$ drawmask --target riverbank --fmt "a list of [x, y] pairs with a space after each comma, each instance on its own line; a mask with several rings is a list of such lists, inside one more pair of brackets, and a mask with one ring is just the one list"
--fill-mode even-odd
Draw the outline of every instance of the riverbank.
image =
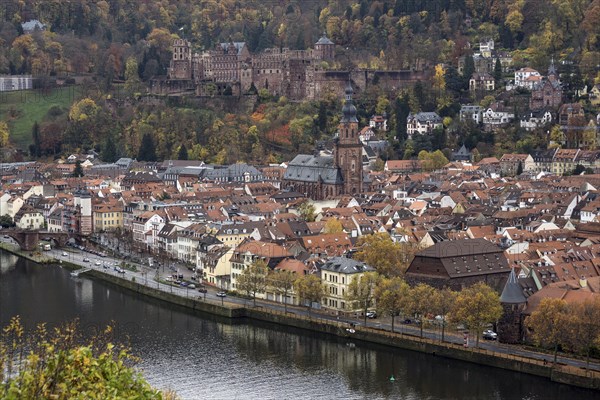
[[[171, 293], [169, 288], [152, 280], [142, 279], [128, 275], [121, 275], [100, 269], [92, 269], [84, 273], [90, 276], [153, 299], [182, 307], [193, 312], [215, 315], [233, 320], [249, 319], [298, 328], [345, 338], [354, 341], [362, 341], [455, 359], [543, 377], [555, 382], [596, 390], [600, 389], [600, 374], [589, 370], [587, 375], [584, 369], [564, 365], [553, 366], [540, 360], [473, 348], [465, 348], [460, 345], [421, 338], [360, 325], [348, 332], [349, 324], [321, 318], [317, 315], [305, 316], [292, 313], [285, 313], [261, 307], [252, 308], [242, 304], [235, 304], [217, 300], [206, 300], [195, 291], [181, 292], [183, 295]], [[61, 265], [69, 269], [81, 268], [81, 266], [63, 261]], [[23, 256], [22, 252], [6, 249], [17, 256]]]

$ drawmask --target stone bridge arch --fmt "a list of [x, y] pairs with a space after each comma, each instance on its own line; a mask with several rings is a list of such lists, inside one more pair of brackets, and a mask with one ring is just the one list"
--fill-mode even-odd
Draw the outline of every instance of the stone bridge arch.
[[49, 239], [54, 242], [60, 247], [64, 247], [67, 243], [71, 236], [70, 234], [61, 232], [30, 231], [28, 230], [12, 229], [10, 230], [3, 230], [1, 234], [11, 237], [19, 245], [22, 250], [27, 251], [32, 251], [36, 250], [41, 239], [42, 240]]

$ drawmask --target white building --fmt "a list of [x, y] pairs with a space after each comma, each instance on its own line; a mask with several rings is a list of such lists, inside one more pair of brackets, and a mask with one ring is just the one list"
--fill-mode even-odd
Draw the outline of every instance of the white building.
[[541, 80], [541, 74], [537, 71], [531, 68], [526, 67], [515, 71], [515, 76], [514, 85], [517, 87], [523, 87], [527, 88], [532, 89], [535, 84]]
[[415, 134], [431, 134], [434, 130], [443, 128], [443, 122], [441, 117], [437, 113], [433, 112], [421, 112], [414, 114], [410, 113], [407, 119], [407, 132], [409, 139]]
[[29, 90], [33, 88], [33, 80], [32, 76], [28, 75], [14, 75], [12, 76], [0, 76], [0, 92], [9, 91]]

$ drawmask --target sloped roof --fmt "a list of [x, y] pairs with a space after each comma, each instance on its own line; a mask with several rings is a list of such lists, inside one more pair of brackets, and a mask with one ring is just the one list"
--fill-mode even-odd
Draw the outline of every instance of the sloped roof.
[[522, 287], [518, 282], [514, 269], [512, 269], [509, 276], [507, 283], [506, 283], [501, 295], [500, 298], [501, 303], [512, 304], [518, 304], [525, 303], [526, 299], [523, 293]]
[[289, 164], [284, 175], [285, 180], [308, 182], [319, 182], [320, 180], [327, 184], [340, 184], [344, 181], [339, 168], [335, 167], [333, 157], [325, 156], [297, 155]]

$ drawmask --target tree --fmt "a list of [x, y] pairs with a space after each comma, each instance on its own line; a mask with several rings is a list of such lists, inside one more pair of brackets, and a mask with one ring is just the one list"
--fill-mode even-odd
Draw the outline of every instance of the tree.
[[577, 303], [572, 306], [572, 313], [574, 317], [574, 323], [575, 333], [573, 337], [578, 339], [573, 342], [576, 349], [586, 356], [586, 369], [589, 369], [590, 350], [594, 347], [600, 346], [600, 299], [596, 296], [591, 300], [587, 300], [581, 303]]
[[408, 116], [410, 112], [409, 98], [406, 93], [400, 97], [396, 98], [394, 105], [394, 110], [396, 139], [402, 143], [407, 140], [407, 129], [406, 125]]
[[445, 329], [447, 314], [449, 314], [453, 308], [456, 302], [457, 292], [454, 291], [448, 288], [445, 288], [441, 290], [435, 291], [432, 302], [432, 309], [436, 314], [441, 316], [442, 331], [441, 336], [441, 341], [443, 342], [445, 338]]
[[423, 149], [418, 155], [418, 159], [422, 161], [421, 165], [423, 170], [428, 171], [433, 171], [441, 168], [446, 165], [449, 161], [441, 150], [437, 150], [433, 152], [429, 152]]
[[345, 298], [349, 305], [349, 309], [354, 310], [354, 309], [363, 309], [365, 326], [366, 326], [367, 314], [368, 309], [374, 305], [375, 291], [379, 277], [376, 272], [367, 272], [360, 275], [355, 275], [348, 286]]
[[237, 289], [252, 297], [253, 299], [254, 306], [256, 306], [256, 294], [264, 292], [267, 286], [267, 275], [269, 270], [266, 264], [263, 260], [257, 260], [248, 267], [244, 269], [237, 279]]
[[125, 71], [125, 90], [130, 97], [140, 90], [140, 80], [138, 72], [138, 65], [137, 60], [133, 57], [129, 57], [126, 62]]
[[380, 172], [384, 170], [385, 166], [385, 162], [380, 158], [378, 157], [375, 161], [371, 169], [374, 171]]
[[418, 316], [420, 321], [420, 336], [423, 337], [423, 330], [424, 324], [427, 314], [433, 310], [435, 298], [435, 289], [428, 285], [424, 284], [420, 284], [409, 290], [410, 302], [408, 307], [411, 313]]
[[10, 215], [6, 214], [1, 216], [0, 217], [0, 226], [4, 228], [7, 228], [15, 226], [13, 219]]
[[386, 233], [381, 232], [376, 234], [362, 236], [357, 243], [358, 250], [354, 257], [356, 260], [361, 261], [374, 268], [379, 274], [387, 277], [402, 276], [405, 272], [410, 262], [406, 256], [406, 250], [398, 243], [393, 242], [390, 236]]
[[84, 172], [80, 161], [78, 159], [72, 174], [73, 177], [82, 177], [84, 176]]
[[326, 221], [324, 229], [324, 233], [339, 233], [343, 232], [343, 227], [341, 222], [336, 218], [331, 218]]
[[463, 89], [467, 89], [469, 86], [469, 81], [475, 71], [475, 67], [474, 60], [472, 55], [466, 55], [463, 70]]
[[186, 147], [185, 144], [182, 144], [179, 148], [177, 158], [179, 160], [188, 160], [188, 152]]
[[309, 222], [314, 222], [316, 217], [315, 213], [315, 209], [314, 205], [307, 200], [303, 201], [298, 208], [298, 212], [304, 221]]
[[499, 296], [494, 290], [484, 283], [480, 282], [461, 291], [457, 296], [455, 305], [451, 319], [460, 323], [464, 323], [467, 328], [476, 335], [476, 346], [478, 347], [480, 334], [482, 330], [487, 324], [496, 322], [502, 314], [502, 307], [500, 303]]
[[4, 148], [8, 146], [9, 142], [10, 132], [8, 125], [5, 121], [0, 121], [0, 147]]
[[155, 146], [153, 138], [150, 133], [145, 133], [143, 137], [139, 148], [137, 160], [142, 161], [157, 161], [157, 158], [155, 150]]
[[40, 324], [34, 332], [27, 334], [18, 317], [13, 317], [3, 331], [0, 340], [0, 368], [3, 378], [0, 382], [0, 397], [19, 399], [63, 399], [88, 397], [92, 393], [94, 398], [102, 399], [115, 398], [134, 398], [143, 400], [173, 398], [153, 389], [131, 365], [136, 360], [126, 347], [116, 346], [108, 341], [113, 328], [108, 327], [87, 344], [78, 344], [77, 324], [71, 323], [49, 332], [45, 324]]
[[378, 312], [391, 316], [392, 320], [392, 331], [394, 331], [395, 317], [406, 311], [409, 300], [409, 293], [410, 287], [402, 278], [398, 277], [388, 278], [382, 277], [379, 281], [375, 289], [375, 299]]
[[285, 312], [287, 313], [287, 299], [288, 295], [293, 289], [296, 278], [295, 274], [293, 272], [286, 270], [271, 270], [268, 275], [268, 285], [275, 293], [280, 295], [283, 299]]
[[494, 78], [497, 84], [501, 81], [503, 73], [502, 68], [502, 67], [499, 56], [496, 60], [494, 68]]
[[112, 163], [118, 160], [118, 156], [117, 149], [115, 142], [115, 138], [110, 134], [106, 139], [102, 153], [102, 160], [109, 163]]
[[526, 326], [532, 331], [531, 337], [536, 345], [553, 348], [554, 352], [554, 365], [557, 361], [557, 355], [559, 346], [568, 344], [573, 335], [573, 319], [568, 305], [564, 300], [556, 298], [544, 298], [540, 303], [538, 307], [525, 321]]
[[307, 306], [309, 314], [312, 308], [312, 303], [316, 302], [320, 302], [322, 298], [326, 295], [326, 287], [318, 276], [313, 274], [299, 276], [294, 283], [294, 289], [302, 303], [303, 302], [307, 302], [309, 306]]
[[519, 161], [516, 173], [517, 176], [520, 176], [523, 172], [523, 166], [521, 161]]
[[325, 132], [327, 129], [327, 109], [326, 104], [324, 101], [320, 101], [319, 104], [318, 114], [317, 121], [317, 125], [321, 131], [321, 132]]
[[33, 143], [31, 149], [34, 151], [31, 151], [31, 155], [35, 157], [40, 157], [41, 153], [41, 142], [40, 129], [39, 125], [37, 121], [35, 121], [33, 126], [32, 127], [32, 135]]

